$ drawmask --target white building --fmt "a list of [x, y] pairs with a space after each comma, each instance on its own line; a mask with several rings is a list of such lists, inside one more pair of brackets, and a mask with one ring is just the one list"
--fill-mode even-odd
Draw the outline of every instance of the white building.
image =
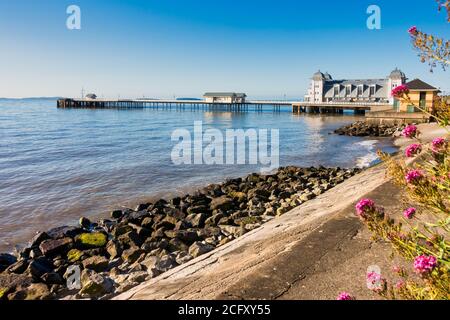
[[348, 80], [344, 79], [338, 80], [334, 80], [329, 73], [323, 73], [319, 71], [313, 75], [307, 95], [305, 95], [305, 101], [318, 103], [331, 102], [376, 102], [393, 104], [395, 100], [391, 96], [392, 89], [400, 85], [405, 84], [407, 78], [403, 72], [396, 68], [386, 79], [364, 79]]
[[224, 92], [220, 93], [220, 92], [215, 93], [209, 92], [204, 94], [204, 98], [206, 102], [213, 103], [245, 103], [246, 95], [245, 93]]

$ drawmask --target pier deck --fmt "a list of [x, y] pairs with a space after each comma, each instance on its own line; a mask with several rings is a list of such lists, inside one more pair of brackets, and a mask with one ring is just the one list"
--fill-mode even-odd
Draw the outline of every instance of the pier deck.
[[120, 99], [116, 100], [100, 99], [58, 99], [57, 108], [76, 108], [99, 109], [112, 109], [117, 108], [121, 109], [158, 108], [197, 108], [203, 106], [212, 107], [225, 107], [230, 110], [247, 110], [250, 108], [257, 110], [262, 110], [264, 106], [270, 106], [274, 110], [280, 110], [282, 106], [292, 108], [292, 113], [330, 113], [341, 114], [346, 110], [352, 110], [357, 114], [365, 114], [366, 111], [383, 111], [392, 109], [391, 105], [383, 103], [377, 103], [333, 102], [317, 103], [288, 101], [264, 100], [252, 100], [241, 103], [214, 103], [203, 100], [180, 100], [132, 99]]

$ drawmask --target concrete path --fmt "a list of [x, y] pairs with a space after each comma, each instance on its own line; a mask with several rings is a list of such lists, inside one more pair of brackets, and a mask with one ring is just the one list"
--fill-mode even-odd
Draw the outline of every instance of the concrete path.
[[350, 179], [326, 193], [232, 242], [186, 264], [178, 267], [127, 292], [120, 295], [115, 299], [334, 299], [340, 290], [351, 290], [359, 292], [366, 298], [374, 297], [365, 288], [365, 273], [367, 266], [375, 263], [380, 264], [377, 253], [372, 252], [367, 257], [367, 250], [372, 251], [368, 234], [361, 235], [362, 224], [354, 215], [354, 204], [363, 196], [373, 192], [382, 198], [387, 196], [387, 202], [391, 202], [396, 189], [386, 181], [384, 170], [379, 166], [370, 169]]

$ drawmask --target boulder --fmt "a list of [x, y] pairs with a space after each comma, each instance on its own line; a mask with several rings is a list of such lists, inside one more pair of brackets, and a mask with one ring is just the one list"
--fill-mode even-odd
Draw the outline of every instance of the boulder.
[[195, 258], [206, 253], [211, 251], [215, 249], [214, 246], [208, 244], [204, 244], [201, 242], [196, 242], [190, 246], [189, 249], [189, 254], [193, 257]]
[[82, 233], [82, 229], [78, 227], [70, 226], [64, 226], [60, 227], [54, 228], [46, 232], [49, 237], [53, 239], [59, 239], [67, 237], [72, 238], [81, 233]]
[[123, 215], [123, 214], [122, 210], [115, 210], [113, 211], [112, 211], [110, 215], [112, 217], [110, 218], [116, 219], [116, 220], [121, 218]]
[[101, 272], [106, 270], [108, 268], [109, 264], [109, 260], [104, 257], [100, 256], [94, 256], [83, 260], [82, 264], [85, 269], [88, 269], [93, 270], [97, 272]]
[[114, 259], [121, 256], [123, 249], [121, 245], [117, 242], [113, 240], [110, 240], [106, 246], [106, 249], [109, 255], [110, 255], [110, 259]]
[[109, 278], [101, 275], [93, 271], [83, 271], [81, 279], [82, 281], [82, 288], [79, 293], [83, 297], [94, 298], [98, 298], [102, 296], [114, 292], [114, 285], [113, 281]]
[[94, 232], [96, 233], [83, 233], [76, 237], [76, 243], [83, 248], [96, 248], [103, 247], [106, 245], [107, 241], [107, 237], [104, 233], [98, 232]]
[[0, 254], [0, 272], [4, 271], [7, 268], [13, 264], [16, 263], [17, 259], [16, 257], [10, 254], [5, 253], [1, 253], [3, 254]]
[[29, 263], [29, 261], [27, 260], [20, 260], [10, 266], [5, 270], [10, 273], [21, 274], [25, 272], [28, 267]]
[[162, 257], [156, 265], [156, 269], [162, 272], [165, 272], [177, 266], [178, 265], [175, 258], [171, 255], [166, 255]]
[[123, 260], [128, 263], [134, 263], [144, 252], [143, 250], [137, 247], [133, 247], [124, 251], [123, 250], [122, 256]]
[[62, 254], [68, 251], [71, 247], [74, 241], [70, 238], [66, 237], [67, 238], [62, 238], [54, 240], [52, 239], [43, 241], [39, 246], [39, 248], [43, 255], [47, 256], [51, 256], [59, 254]]
[[199, 240], [199, 238], [197, 232], [192, 230], [169, 230], [171, 231], [166, 231], [165, 233], [168, 238], [176, 238], [182, 241], [189, 243]]
[[44, 240], [47, 240], [51, 238], [46, 232], [39, 232], [34, 236], [30, 242], [30, 247], [36, 247], [40, 245]]
[[234, 206], [234, 200], [226, 196], [220, 196], [222, 197], [215, 198], [211, 201], [210, 206], [211, 210], [220, 210], [227, 211], [233, 208]]
[[84, 253], [81, 251], [77, 249], [71, 249], [67, 254], [67, 259], [70, 263], [74, 263], [80, 260], [82, 257]]
[[44, 274], [53, 272], [54, 265], [46, 258], [44, 257], [40, 257], [36, 259], [31, 261], [27, 269], [27, 273], [34, 277], [33, 278], [37, 279], [41, 278]]
[[200, 228], [204, 227], [206, 219], [207, 219], [207, 215], [203, 213], [199, 213], [201, 214], [191, 214], [186, 217], [185, 221], [195, 228]]

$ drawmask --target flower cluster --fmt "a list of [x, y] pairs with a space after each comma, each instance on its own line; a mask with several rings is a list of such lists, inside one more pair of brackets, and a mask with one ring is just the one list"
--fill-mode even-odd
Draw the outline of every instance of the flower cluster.
[[437, 265], [437, 261], [436, 257], [432, 256], [423, 255], [416, 257], [414, 261], [414, 268], [417, 273], [421, 274], [425, 274], [431, 272]]
[[373, 200], [369, 199], [362, 199], [355, 205], [356, 211], [358, 216], [364, 216], [365, 213], [375, 210], [375, 204]]
[[412, 219], [416, 213], [417, 212], [416, 208], [412, 207], [411, 207], [407, 209], [403, 212], [404, 217], [408, 219]]
[[413, 138], [417, 136], [418, 132], [418, 128], [414, 125], [408, 125], [407, 128], [406, 126], [402, 132], [402, 135], [407, 138]]
[[338, 297], [337, 300], [354, 300], [352, 296], [347, 292], [341, 292]]
[[422, 152], [422, 146], [419, 144], [412, 144], [405, 149], [405, 153], [406, 157], [412, 157]]
[[418, 31], [416, 26], [414, 26], [408, 29], [408, 33], [412, 36], [416, 36], [418, 32]]
[[391, 91], [391, 95], [394, 97], [401, 98], [405, 95], [409, 93], [409, 89], [407, 85], [401, 85], [396, 87]]
[[435, 138], [432, 142], [432, 150], [434, 153], [438, 153], [442, 151], [442, 150], [446, 145], [446, 140], [443, 138]]
[[382, 277], [379, 273], [375, 272], [372, 271], [367, 274], [366, 280], [367, 282], [368, 288], [375, 292], [382, 292], [385, 288], [386, 284], [386, 280], [382, 278]]
[[406, 175], [405, 178], [408, 184], [414, 184], [421, 180], [423, 178], [423, 174], [421, 170], [415, 169], [414, 170], [410, 170]]

